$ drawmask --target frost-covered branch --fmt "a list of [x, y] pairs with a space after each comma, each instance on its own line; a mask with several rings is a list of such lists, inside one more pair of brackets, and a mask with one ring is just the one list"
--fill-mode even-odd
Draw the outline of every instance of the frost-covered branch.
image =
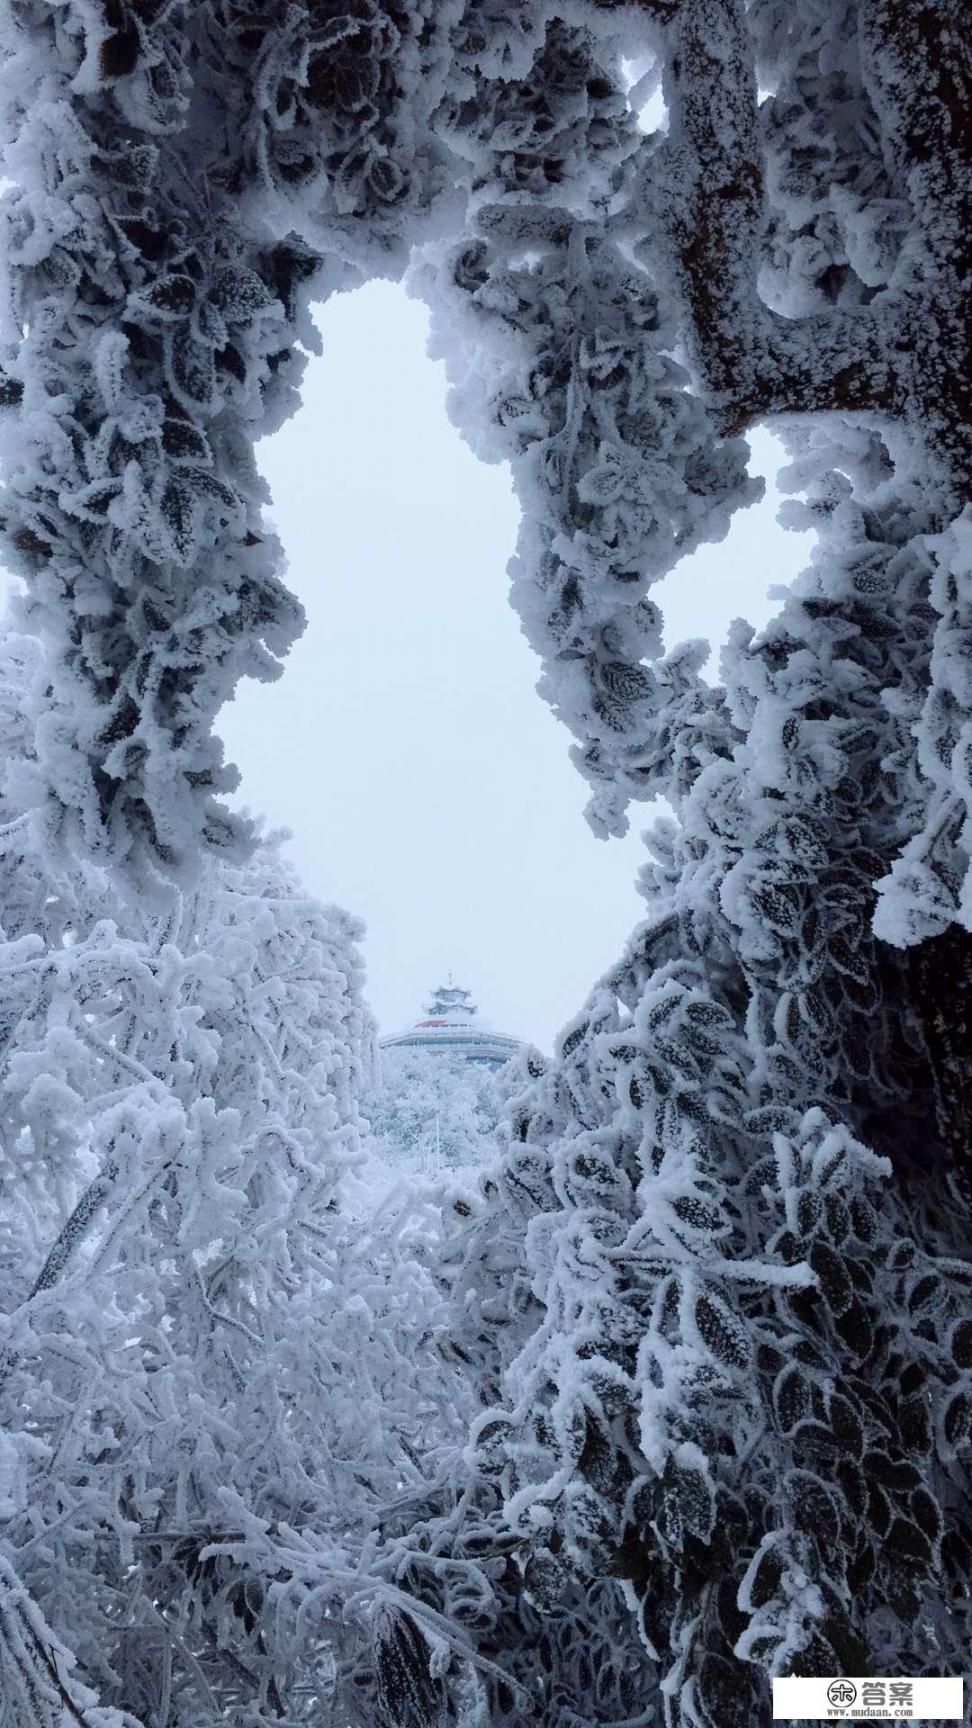
[[736, 433], [771, 415], [836, 411], [900, 412], [904, 401], [889, 348], [886, 318], [865, 308], [791, 319], [773, 312], [760, 297], [759, 274], [766, 221], [765, 150], [759, 124], [753, 44], [743, 0], [703, 0], [678, 6], [666, 37], [665, 93], [670, 115], [671, 141], [663, 151], [663, 235], [686, 311], [685, 336], [717, 406], [723, 429]]
[[888, 151], [907, 187], [915, 228], [903, 255], [896, 292], [895, 359], [914, 418], [952, 472], [955, 503], [967, 502], [972, 485], [972, 341], [968, 311], [972, 287], [972, 65], [968, 45], [968, 11], [962, 0], [862, 0], [859, 8], [864, 80], [882, 127]]

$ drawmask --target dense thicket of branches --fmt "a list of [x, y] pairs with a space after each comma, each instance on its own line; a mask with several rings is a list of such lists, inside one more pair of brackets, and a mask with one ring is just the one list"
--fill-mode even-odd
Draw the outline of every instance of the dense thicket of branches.
[[[159, 1725], [312, 1719], [419, 1725], [665, 1721], [673, 1728], [741, 1728], [764, 1716], [773, 1672], [959, 1672], [970, 1638], [972, 1335], [969, 1300], [972, 705], [968, 300], [972, 82], [960, 0], [485, 0], [5, 0], [5, 168], [4, 543], [26, 584], [20, 626], [41, 641], [4, 859], [12, 1093], [99, 1040], [90, 1079], [70, 1080], [94, 1124], [108, 1064], [130, 1068], [138, 991], [161, 988], [157, 952], [188, 968], [184, 908], [241, 891], [253, 836], [218, 800], [231, 783], [211, 721], [241, 675], [272, 676], [301, 622], [264, 524], [251, 442], [294, 409], [311, 303], [374, 274], [403, 276], [429, 301], [456, 419], [484, 460], [509, 460], [523, 508], [512, 595], [592, 791], [592, 823], [615, 833], [631, 799], [667, 798], [645, 877], [647, 922], [513, 1106], [514, 1152], [476, 1196], [457, 1193], [400, 1248], [401, 1220], [373, 1260], [444, 1318], [429, 1358], [446, 1377], [439, 1436], [397, 1322], [341, 1268], [265, 1256], [254, 1233], [223, 1291], [173, 1295], [186, 1259], [265, 1206], [272, 1161], [240, 1173], [197, 1068], [274, 1032], [245, 1000], [245, 980], [276, 973], [251, 947], [231, 1031], [165, 997], [157, 1048], [140, 1050], [138, 1159], [77, 1119], [19, 1117], [2, 1154], [36, 1233], [38, 1269], [11, 1286], [3, 1393], [21, 1471], [78, 1423], [140, 1456], [69, 1555], [73, 1499], [12, 1530], [0, 1584], [0, 1658], [17, 1677], [12, 1722], [102, 1721], [102, 1705]], [[815, 557], [763, 635], [735, 627], [717, 688], [702, 679], [703, 645], [664, 651], [650, 585], [755, 496], [743, 432], [771, 415], [789, 443], [794, 516], [819, 530]], [[312, 1465], [316, 1440], [280, 1411], [274, 1441], [316, 1484], [296, 1523], [265, 1499], [264, 1466], [228, 1444], [226, 1411], [272, 1372], [300, 1311], [346, 1279], [333, 1323], [307, 1329], [317, 1408], [338, 1368], [332, 1337], [372, 1300], [373, 1410], [389, 1402], [365, 1488]], [[222, 1425], [175, 1485], [165, 1422], [142, 1401], [137, 1433], [107, 1413], [134, 1328], [196, 1365], [228, 1326], [253, 1354], [206, 1383]], [[133, 1207], [174, 1117], [193, 1183], [232, 1191], [231, 1219], [185, 1238], [179, 1184], [162, 1182], [128, 1257], [153, 1268], [144, 1320], [116, 1253], [115, 1205]], [[52, 1370], [48, 1288], [80, 1215], [94, 1278], [114, 1266], [120, 1289], [94, 1331], [59, 1329]], [[120, 1642], [151, 1613], [169, 1626], [133, 1665], [97, 1635], [98, 1614], [117, 1617]], [[76, 1004], [46, 1047], [28, 974]], [[140, 893], [139, 921], [106, 938], [99, 897]], [[288, 1186], [305, 1234], [327, 1229], [325, 1189]], [[313, 1076], [314, 1110], [342, 1113], [338, 1058]], [[659, 78], [668, 119], [644, 133], [637, 111]], [[213, 1538], [213, 1495], [230, 1493], [235, 1524]], [[171, 1545], [140, 1551], [163, 1504]], [[254, 1131], [277, 1103], [270, 1081], [254, 1093]], [[417, 1439], [442, 1466], [407, 1475]], [[61, 1582], [79, 1567], [97, 1581], [86, 1597]], [[84, 914], [59, 910], [83, 872]], [[104, 1148], [83, 1194], [68, 1181]], [[454, 1436], [475, 1409], [462, 1467]]]
[[443, 1172], [494, 1163], [500, 1151], [499, 1127], [503, 1106], [503, 1080], [482, 1062], [470, 1062], [462, 1051], [406, 1048], [388, 1048], [377, 1053], [374, 1074], [364, 1094], [363, 1106], [368, 1122], [372, 1155], [398, 1175], [439, 1177]]

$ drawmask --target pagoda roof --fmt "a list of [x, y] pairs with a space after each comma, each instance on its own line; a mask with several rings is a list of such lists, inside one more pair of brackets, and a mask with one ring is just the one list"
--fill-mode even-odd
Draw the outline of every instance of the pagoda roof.
[[493, 1067], [501, 1066], [524, 1047], [523, 1041], [510, 1035], [497, 1032], [480, 1019], [475, 1005], [468, 1001], [470, 993], [451, 985], [436, 990], [425, 1016], [403, 1031], [380, 1038], [380, 1049], [421, 1049], [456, 1052], [471, 1062], [483, 1063]]

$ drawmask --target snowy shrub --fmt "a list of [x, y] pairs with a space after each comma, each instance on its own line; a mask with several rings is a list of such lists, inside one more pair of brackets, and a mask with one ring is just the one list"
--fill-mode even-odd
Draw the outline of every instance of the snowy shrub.
[[502, 1104], [502, 1085], [499, 1077], [487, 1065], [470, 1061], [462, 1054], [450, 1050], [388, 1049], [380, 1052], [375, 1081], [361, 1105], [369, 1121], [371, 1153], [391, 1168], [403, 1167], [436, 1177], [443, 1169], [458, 1169], [495, 1160], [498, 1153], [497, 1132]]
[[470, 1402], [457, 1365], [439, 1348], [445, 1305], [418, 1257], [431, 1227], [419, 1217], [375, 1229], [341, 1205], [344, 1179], [360, 1160], [357, 1103], [371, 1024], [362, 1003], [356, 922], [307, 898], [268, 842], [243, 866], [210, 860], [190, 895], [175, 893], [161, 916], [119, 896], [97, 864], [58, 871], [37, 843], [36, 813], [21, 800], [37, 783], [28, 741], [32, 686], [44, 673], [36, 643], [7, 636], [1, 645], [0, 712], [7, 747], [0, 846], [7, 942], [3, 946], [4, 1064], [0, 1089], [0, 1291], [2, 1295], [0, 1474], [0, 1721], [11, 1728], [81, 1719], [91, 1728], [121, 1728], [123, 1721], [209, 1722], [237, 1709], [253, 1722], [293, 1693], [296, 1719], [317, 1720], [323, 1705], [374, 1720], [374, 1618], [396, 1586], [395, 1543], [361, 1563], [401, 1503], [421, 1502], [462, 1447]]

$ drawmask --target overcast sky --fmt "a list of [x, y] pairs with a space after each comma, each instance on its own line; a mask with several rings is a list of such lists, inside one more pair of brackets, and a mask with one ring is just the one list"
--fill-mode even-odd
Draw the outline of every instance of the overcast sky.
[[[240, 801], [294, 832], [289, 850], [310, 890], [364, 917], [370, 1000], [384, 1031], [414, 1020], [429, 988], [451, 971], [498, 1028], [528, 1037], [546, 1047], [624, 942], [643, 910], [634, 886], [647, 807], [638, 807], [625, 840], [598, 841], [582, 820], [587, 788], [568, 759], [569, 736], [534, 691], [539, 669], [508, 603], [505, 566], [514, 546], [517, 512], [507, 469], [480, 464], [446, 418], [444, 371], [425, 356], [427, 313], [400, 289], [379, 282], [330, 301], [319, 314], [326, 352], [310, 362], [300, 415], [258, 451], [274, 497], [273, 516], [290, 558], [289, 581], [308, 611], [308, 628], [276, 685], [244, 684], [222, 719], [222, 734], [243, 775]], [[776, 528], [772, 498], [737, 518], [730, 539], [685, 561], [661, 589], [670, 642], [703, 634], [719, 642], [731, 617], [766, 618], [766, 585], [792, 577], [805, 557], [804, 539]], [[754, 468], [764, 473], [776, 446], [762, 435], [754, 441]]]

